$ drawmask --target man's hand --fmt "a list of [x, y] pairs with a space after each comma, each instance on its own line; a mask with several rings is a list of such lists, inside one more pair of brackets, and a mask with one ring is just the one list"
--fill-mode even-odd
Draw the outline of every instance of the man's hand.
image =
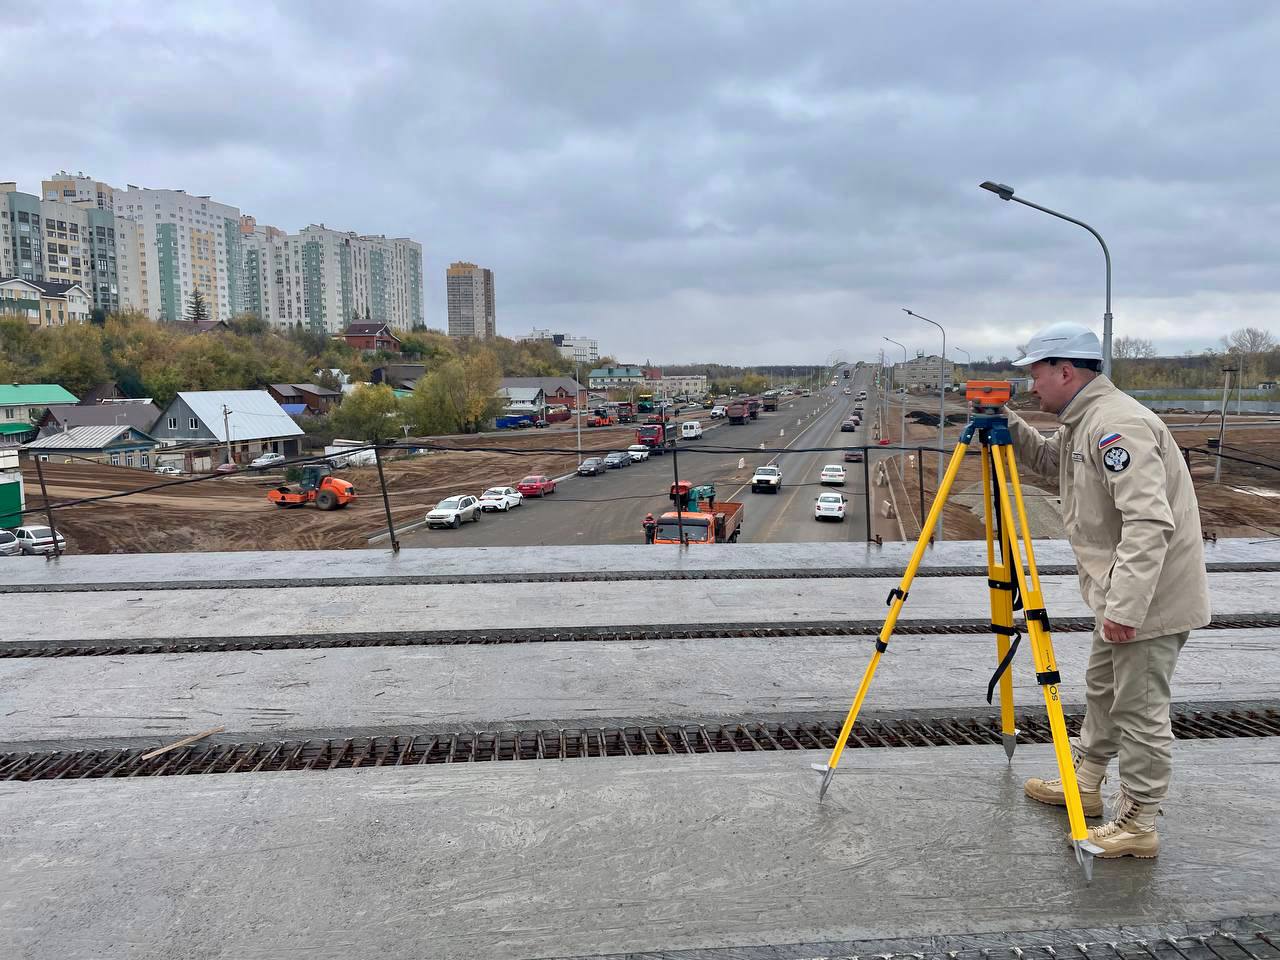
[[1136, 636], [1136, 628], [1129, 626], [1104, 618], [1103, 625], [1104, 639], [1109, 642], [1118, 643], [1132, 641]]

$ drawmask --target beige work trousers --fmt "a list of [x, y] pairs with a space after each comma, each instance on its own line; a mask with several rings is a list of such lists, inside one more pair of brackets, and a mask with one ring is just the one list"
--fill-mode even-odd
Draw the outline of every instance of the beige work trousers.
[[1189, 631], [1121, 644], [1104, 641], [1100, 625], [1095, 628], [1086, 676], [1086, 712], [1077, 744], [1086, 756], [1105, 765], [1118, 756], [1120, 782], [1126, 793], [1139, 803], [1162, 803], [1167, 795], [1171, 772], [1172, 734], [1170, 716], [1171, 679], [1180, 650], [1189, 637]]

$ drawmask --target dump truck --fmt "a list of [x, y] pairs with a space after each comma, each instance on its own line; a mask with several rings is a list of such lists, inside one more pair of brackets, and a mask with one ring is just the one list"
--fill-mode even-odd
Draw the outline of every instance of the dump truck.
[[759, 398], [755, 397], [751, 397], [746, 400], [747, 405], [748, 415], [751, 420], [757, 420], [761, 409], [761, 402]]
[[634, 404], [630, 402], [620, 402], [617, 406], [617, 418], [619, 423], [633, 423], [636, 419], [636, 412]]
[[749, 416], [747, 403], [743, 400], [736, 400], [727, 405], [725, 412], [725, 416], [730, 424], [735, 425], [741, 425], [745, 423]]
[[650, 422], [639, 426], [635, 434], [635, 442], [649, 447], [652, 455], [662, 455], [669, 440], [674, 442], [677, 433], [665, 424], [660, 422]]
[[662, 514], [658, 519], [654, 543], [736, 543], [739, 539], [746, 506], [741, 502], [713, 500], [709, 503], [701, 502], [698, 510], [686, 512], [669, 511]]
[[763, 399], [763, 409], [766, 411], [777, 411], [779, 401], [777, 396], [765, 395]]
[[331, 510], [344, 507], [357, 498], [353, 484], [333, 476], [331, 468], [325, 463], [307, 465], [302, 468], [301, 481], [297, 488], [282, 484], [268, 492], [267, 497], [270, 502], [281, 508], [313, 504], [320, 510]]

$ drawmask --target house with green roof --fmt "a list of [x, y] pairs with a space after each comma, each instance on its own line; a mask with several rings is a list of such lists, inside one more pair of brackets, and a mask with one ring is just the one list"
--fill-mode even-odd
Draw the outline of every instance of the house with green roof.
[[36, 437], [37, 429], [35, 424], [49, 406], [60, 404], [77, 404], [79, 399], [57, 384], [0, 384], [0, 446], [13, 446], [32, 440]]

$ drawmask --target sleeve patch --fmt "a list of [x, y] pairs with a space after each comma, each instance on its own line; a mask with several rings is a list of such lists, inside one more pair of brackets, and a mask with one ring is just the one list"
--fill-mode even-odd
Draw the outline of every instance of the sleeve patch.
[[1122, 435], [1118, 433], [1111, 433], [1098, 440], [1097, 449], [1103, 449], [1108, 448], [1122, 439]]
[[1131, 459], [1129, 452], [1124, 447], [1112, 446], [1103, 455], [1103, 464], [1106, 469], [1114, 473], [1122, 472], [1129, 466]]

